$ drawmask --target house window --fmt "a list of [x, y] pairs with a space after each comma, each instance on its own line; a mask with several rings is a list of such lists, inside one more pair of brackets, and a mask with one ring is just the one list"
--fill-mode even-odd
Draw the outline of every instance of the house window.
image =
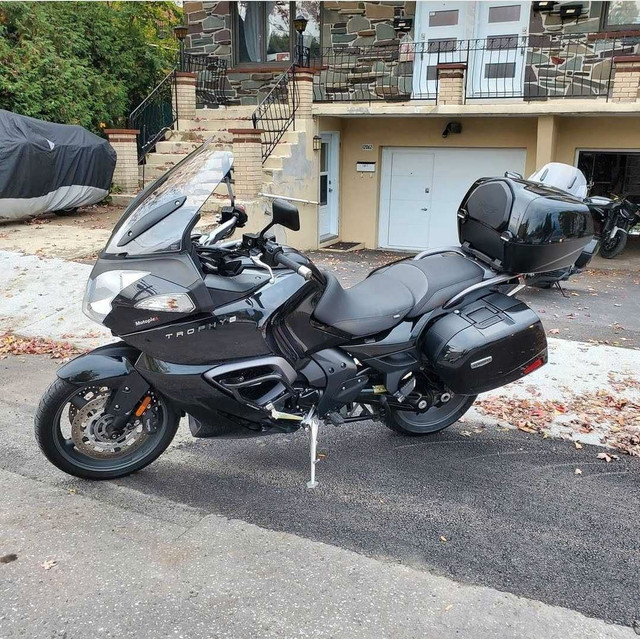
[[516, 5], [495, 6], [489, 8], [488, 21], [490, 23], [515, 22], [520, 20], [520, 16], [521, 6], [518, 4]]
[[622, 1], [618, 0], [604, 3], [603, 25], [604, 29], [614, 30], [631, 29], [638, 29], [640, 26], [640, 2], [626, 0]]
[[508, 62], [504, 63], [489, 63], [485, 65], [485, 79], [494, 79], [515, 78], [516, 66], [515, 62]]
[[429, 27], [453, 26], [458, 24], [459, 16], [458, 10], [445, 10], [443, 11], [433, 11], [429, 13]]
[[283, 0], [267, 2], [240, 1], [236, 3], [235, 27], [234, 32], [236, 63], [241, 64], [279, 63], [284, 66], [292, 61], [297, 37], [293, 25], [293, 20], [299, 13], [307, 17], [308, 23], [304, 36], [304, 44], [312, 49], [312, 55], [320, 50], [320, 2], [291, 2]]

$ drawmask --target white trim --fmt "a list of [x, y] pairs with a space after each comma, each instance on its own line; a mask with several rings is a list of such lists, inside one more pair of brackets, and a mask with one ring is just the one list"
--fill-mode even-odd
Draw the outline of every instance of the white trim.
[[340, 171], [340, 131], [320, 131], [320, 137], [327, 136], [329, 139], [329, 146], [330, 154], [327, 159], [328, 165], [327, 173], [331, 182], [328, 186], [327, 201], [327, 206], [332, 215], [329, 233], [322, 235], [320, 233], [320, 213], [318, 213], [318, 233], [319, 243], [323, 243], [340, 236], [340, 202], [339, 193]]

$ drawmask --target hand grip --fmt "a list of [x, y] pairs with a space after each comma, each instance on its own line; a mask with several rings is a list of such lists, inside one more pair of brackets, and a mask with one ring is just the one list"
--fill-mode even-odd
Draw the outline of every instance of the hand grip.
[[280, 264], [296, 272], [306, 280], [310, 280], [313, 274], [311, 270], [307, 267], [298, 263], [284, 254], [279, 252], [275, 257], [275, 261]]

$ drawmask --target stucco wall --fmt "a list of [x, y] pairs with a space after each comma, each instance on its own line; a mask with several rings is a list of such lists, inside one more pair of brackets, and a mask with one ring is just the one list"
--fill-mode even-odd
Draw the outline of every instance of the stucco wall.
[[[378, 118], [370, 117], [365, 119], [343, 119], [341, 133], [340, 176], [340, 234], [342, 241], [365, 241], [367, 248], [377, 247], [378, 210], [381, 170], [382, 146], [429, 147], [453, 148], [458, 147], [484, 147], [527, 148], [526, 172], [530, 175], [535, 169], [537, 118], [455, 118], [463, 125], [462, 133], [443, 139], [442, 132], [449, 120], [442, 118]], [[355, 170], [357, 161], [377, 162], [375, 173], [360, 173]], [[361, 146], [366, 143], [373, 144], [373, 151], [363, 151]], [[336, 130], [321, 120], [321, 130]]]
[[556, 128], [556, 161], [574, 165], [577, 149], [589, 149], [614, 150], [621, 149], [640, 150], [640, 117], [564, 117], [559, 119]]

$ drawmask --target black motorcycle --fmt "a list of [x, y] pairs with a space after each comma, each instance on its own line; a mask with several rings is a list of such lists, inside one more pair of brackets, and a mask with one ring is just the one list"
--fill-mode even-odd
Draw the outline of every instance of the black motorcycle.
[[[457, 214], [461, 247], [434, 249], [377, 269], [358, 285], [345, 290], [331, 273], [321, 271], [304, 255], [275, 241], [271, 229], [276, 224], [295, 231], [300, 227], [298, 210], [290, 203], [276, 199], [271, 223], [259, 233], [245, 233], [236, 240], [225, 240], [248, 221], [245, 212], [232, 198], [231, 155], [204, 144], [138, 196], [125, 211], [91, 273], [84, 301], [85, 314], [109, 328], [121, 341], [101, 347], [64, 365], [40, 402], [35, 418], [36, 437], [43, 452], [60, 470], [85, 478], [107, 479], [125, 476], [153, 462], [170, 444], [182, 415], [188, 415], [190, 430], [195, 437], [246, 437], [306, 430], [310, 432], [311, 487], [315, 486], [316, 442], [320, 422], [342, 427], [352, 422], [375, 419], [404, 435], [431, 435], [451, 425], [471, 407], [477, 394], [505, 385], [541, 367], [547, 360], [547, 342], [539, 317], [513, 295], [521, 287], [520, 274], [571, 265], [594, 234], [589, 210], [580, 200], [541, 185], [510, 178], [481, 179], [473, 185]], [[202, 205], [221, 182], [228, 186], [231, 204], [222, 211], [221, 224], [208, 236], [193, 233]]]
[[595, 207], [594, 214], [597, 215], [596, 230], [601, 237], [599, 253], [603, 258], [612, 259], [618, 256], [625, 248], [629, 234], [634, 226], [640, 223], [640, 207], [623, 197], [611, 199], [607, 198], [591, 198], [604, 201], [602, 205]]

